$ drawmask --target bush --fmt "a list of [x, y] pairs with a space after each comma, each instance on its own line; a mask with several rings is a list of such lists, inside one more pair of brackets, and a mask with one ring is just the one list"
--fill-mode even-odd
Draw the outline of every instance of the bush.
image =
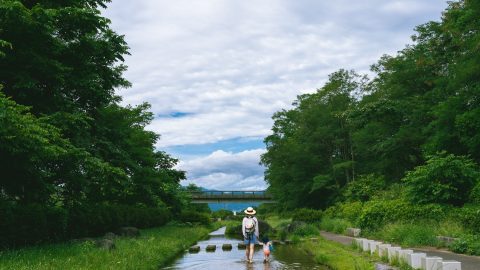
[[414, 205], [401, 200], [391, 200], [387, 201], [370, 201], [365, 203], [358, 221], [358, 225], [363, 229], [372, 231], [382, 227], [389, 223], [393, 223], [399, 221], [404, 221], [408, 222], [418, 220], [434, 220], [439, 221], [444, 219], [446, 215], [446, 209], [439, 205], [434, 204], [420, 205]]
[[456, 156], [452, 154], [440, 153], [439, 155], [429, 157], [425, 165], [419, 166], [412, 171], [408, 172], [406, 176], [403, 180], [407, 185], [408, 189], [408, 194], [412, 202], [419, 203], [444, 203], [459, 206], [464, 204], [469, 200], [471, 191], [480, 178], [480, 170], [473, 160], [463, 156]]
[[292, 218], [293, 221], [302, 221], [310, 223], [319, 222], [321, 221], [322, 217], [322, 211], [318, 210], [303, 208], [299, 209], [298, 209], [293, 213]]
[[293, 232], [294, 235], [301, 237], [316, 235], [317, 235], [320, 233], [318, 229], [315, 225], [311, 224], [308, 224], [304, 223], [303, 225], [297, 226]]
[[450, 250], [457, 253], [461, 253], [473, 255], [480, 255], [480, 236], [478, 235], [463, 235], [460, 239], [452, 243], [449, 247]]
[[0, 205], [0, 217], [2, 217], [0, 224], [0, 230], [1, 248], [14, 247], [64, 240], [75, 238], [91, 236], [99, 236], [108, 231], [114, 231], [120, 227], [127, 226], [132, 226], [140, 228], [144, 228], [163, 225], [169, 221], [171, 217], [167, 208], [152, 208], [121, 205], [90, 205], [78, 206], [68, 210], [57, 207], [40, 206], [36, 204], [26, 205], [20, 205], [4, 203]]
[[320, 228], [326, 231], [342, 234], [345, 233], [346, 229], [353, 226], [352, 225], [348, 220], [337, 218], [330, 218], [324, 217], [326, 218], [323, 218], [320, 224]]
[[470, 195], [470, 201], [477, 204], [480, 204], [480, 181], [478, 181], [478, 182], [471, 192]]
[[16, 246], [21, 246], [40, 243], [47, 241], [57, 241], [65, 238], [66, 234], [67, 215], [65, 210], [57, 208], [49, 208], [35, 204], [18, 206], [13, 204], [4, 204], [0, 206], [0, 215], [2, 219], [0, 223], [0, 230], [1, 248]]
[[389, 224], [382, 228], [377, 234], [380, 238], [386, 241], [396, 243], [405, 246], [437, 246], [437, 240], [435, 230], [433, 226], [426, 226], [427, 222], [419, 222], [419, 224], [407, 223], [399, 223]]
[[325, 210], [324, 215], [324, 216], [332, 218], [336, 218], [345, 219], [352, 223], [353, 224], [357, 224], [360, 216], [360, 214], [363, 208], [363, 203], [358, 201], [354, 202], [347, 202], [338, 204], [329, 208]]
[[220, 210], [213, 212], [212, 213], [212, 217], [217, 218], [222, 218], [220, 219], [224, 220], [233, 216], [233, 212], [229, 210], [221, 209]]
[[343, 195], [347, 201], [359, 201], [363, 202], [367, 201], [374, 195], [380, 191], [385, 188], [385, 180], [383, 176], [372, 174], [362, 175], [356, 180], [351, 182], [346, 186], [344, 190]]
[[211, 217], [209, 214], [188, 210], [184, 210], [186, 211], [181, 212], [179, 216], [178, 217], [179, 221], [184, 222], [199, 223], [204, 225], [208, 225], [211, 224]]
[[468, 230], [472, 233], [478, 233], [480, 226], [480, 205], [467, 205], [469, 206], [465, 206], [458, 211], [457, 212], [457, 216], [460, 221], [466, 230]]

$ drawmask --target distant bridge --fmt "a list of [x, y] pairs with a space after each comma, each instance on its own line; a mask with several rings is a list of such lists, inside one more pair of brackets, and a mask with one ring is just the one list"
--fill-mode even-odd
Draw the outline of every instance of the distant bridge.
[[271, 203], [275, 203], [272, 197], [268, 192], [264, 191], [191, 191], [190, 194], [192, 199], [192, 203], [212, 203], [235, 202], [248, 202]]

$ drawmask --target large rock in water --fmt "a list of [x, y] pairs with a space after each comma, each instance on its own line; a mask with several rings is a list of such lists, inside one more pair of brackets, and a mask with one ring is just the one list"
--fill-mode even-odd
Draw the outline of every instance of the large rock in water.
[[115, 249], [115, 244], [113, 240], [109, 239], [101, 239], [96, 241], [96, 246], [102, 249], [107, 250], [111, 250]]
[[122, 236], [131, 237], [136, 237], [140, 236], [140, 232], [138, 228], [132, 227], [123, 227], [119, 229], [118, 234]]

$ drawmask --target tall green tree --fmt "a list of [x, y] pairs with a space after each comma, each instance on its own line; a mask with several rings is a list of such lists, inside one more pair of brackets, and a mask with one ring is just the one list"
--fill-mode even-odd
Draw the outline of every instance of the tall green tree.
[[267, 152], [262, 157], [262, 163], [267, 167], [266, 178], [271, 190], [287, 208], [302, 205], [307, 205], [317, 207], [325, 206], [335, 198], [341, 188], [347, 183], [355, 179], [355, 151], [352, 144], [350, 125], [345, 112], [354, 107], [357, 101], [353, 94], [364, 86], [364, 78], [351, 71], [341, 70], [330, 75], [329, 80], [325, 85], [315, 93], [299, 96], [292, 110], [278, 112], [274, 116], [273, 134], [266, 138]]
[[[9, 164], [17, 159], [24, 160], [6, 170], [1, 185], [9, 199], [23, 200], [18, 190], [30, 189], [38, 198], [32, 198], [28, 201], [56, 200], [59, 204], [71, 207], [85, 203], [120, 203], [153, 206], [166, 205], [178, 208], [181, 204], [178, 194], [180, 180], [185, 178], [184, 172], [174, 170], [177, 160], [154, 148], [160, 136], [144, 129], [154, 119], [148, 104], [123, 107], [119, 105], [121, 98], [115, 95], [115, 89], [130, 86], [129, 82], [121, 76], [126, 67], [122, 62], [129, 49], [123, 37], [110, 29], [110, 20], [101, 16], [99, 8], [105, 8], [109, 0], [70, 0], [66, 1], [34, 0], [5, 0], [0, 2], [0, 82], [4, 87], [1, 91], [10, 107], [14, 108], [20, 119], [25, 117], [49, 130], [52, 138], [46, 137], [42, 143], [34, 145], [37, 150], [19, 147], [19, 151], [0, 152], [0, 158]], [[2, 126], [4, 139], [15, 145], [21, 145], [19, 138], [15, 134], [15, 123], [10, 121]], [[51, 158], [45, 157], [32, 160], [34, 151], [41, 152], [52, 147], [58, 150]], [[61, 147], [56, 145], [57, 141], [62, 143]]]

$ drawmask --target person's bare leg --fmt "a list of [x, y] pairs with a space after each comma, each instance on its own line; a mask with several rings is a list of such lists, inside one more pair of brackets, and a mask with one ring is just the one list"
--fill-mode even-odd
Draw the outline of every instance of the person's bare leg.
[[250, 250], [249, 258], [250, 262], [253, 261], [254, 248], [254, 244], [250, 244], [249, 248]]
[[246, 260], [249, 261], [249, 246], [247, 246], [246, 249]]

